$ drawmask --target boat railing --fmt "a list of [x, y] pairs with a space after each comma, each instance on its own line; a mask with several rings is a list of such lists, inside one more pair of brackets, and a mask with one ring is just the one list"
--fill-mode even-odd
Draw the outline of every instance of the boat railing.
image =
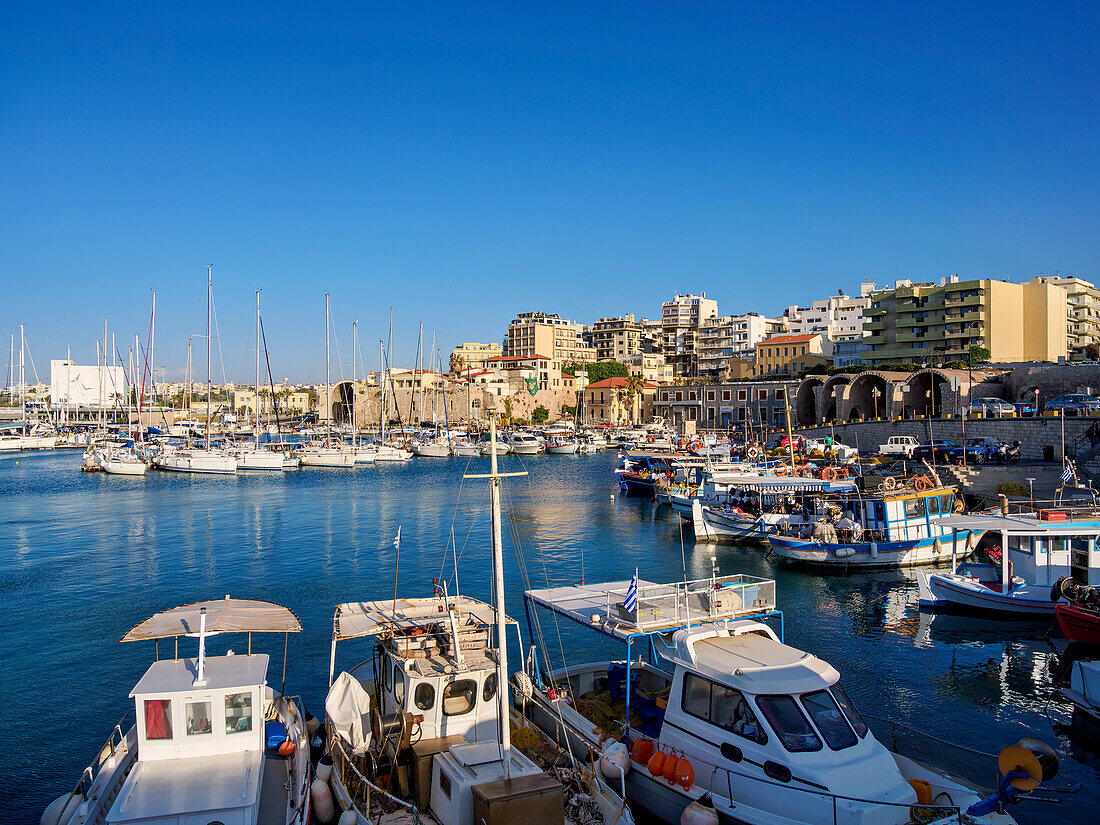
[[609, 590], [607, 594], [607, 614], [644, 631], [655, 628], [734, 618], [774, 610], [776, 605], [775, 581], [739, 574], [668, 584], [645, 585], [638, 588], [637, 599], [634, 611], [627, 610], [624, 601], [618, 602], [619, 593]]
[[864, 719], [868, 721], [876, 738], [893, 753], [926, 765], [934, 765], [956, 779], [965, 781], [978, 788], [985, 790], [995, 789], [999, 782], [998, 757], [993, 754], [964, 746], [909, 727], [895, 720], [862, 714]]
[[84, 768], [78, 781], [73, 791], [73, 795], [79, 795], [83, 800], [87, 801], [106, 762], [114, 758], [119, 748], [125, 745], [129, 750], [137, 742], [127, 744], [127, 732], [122, 729], [129, 718], [135, 715], [135, 711], [132, 707], [119, 721], [114, 727], [108, 738], [97, 754], [95, 760]]
[[[333, 761], [333, 769], [348, 795], [351, 803], [363, 817], [370, 821], [375, 821], [375, 817], [391, 812], [395, 806], [405, 809], [412, 815], [414, 822], [420, 823], [419, 809], [414, 805], [388, 793], [365, 776], [355, 765], [353, 760], [346, 750], [344, 742], [335, 731], [328, 729], [328, 752]], [[376, 807], [375, 816], [372, 816], [372, 804]]]

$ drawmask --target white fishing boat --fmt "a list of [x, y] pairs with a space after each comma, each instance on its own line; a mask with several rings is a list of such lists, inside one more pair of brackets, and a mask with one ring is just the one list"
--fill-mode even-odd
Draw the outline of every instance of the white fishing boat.
[[[959, 515], [940, 519], [940, 525], [950, 531], [951, 567], [946, 571], [917, 571], [920, 604], [925, 607], [967, 609], [993, 614], [1054, 616], [1057, 603], [1065, 601], [1053, 588], [1066, 576], [1085, 585], [1100, 585], [1100, 517], [1089, 508], [1078, 513], [1065, 509], [1041, 511], [1034, 515]], [[957, 549], [965, 544], [958, 536], [960, 532], [975, 534], [987, 533], [999, 539], [999, 558], [994, 563], [958, 562]]]
[[[500, 484], [502, 477], [524, 473], [498, 473], [495, 452], [489, 475], [471, 476], [490, 480], [493, 581], [497, 595], [494, 606], [460, 594], [450, 595], [446, 584], [433, 583], [432, 596], [346, 603], [338, 606], [334, 617], [326, 714], [328, 756], [331, 760], [331, 788], [347, 823], [378, 825], [393, 822], [428, 822], [443, 825], [476, 825], [489, 822], [571, 823], [578, 825], [595, 822], [633, 824], [624, 799], [588, 766], [588, 751], [573, 756], [531, 727], [509, 703], [507, 629], [519, 626], [504, 613], [503, 544], [501, 537]], [[364, 638], [372, 639], [371, 656], [337, 675], [337, 644]], [[572, 789], [584, 785], [590, 791], [582, 797]]]
[[[927, 814], [918, 821], [1012, 823], [1004, 808], [1054, 775], [1039, 763], [1058, 759], [1041, 743], [1031, 749], [1009, 747], [1000, 755], [1005, 781], [988, 797], [980, 786], [882, 745], [840, 684], [840, 674], [829, 664], [783, 642], [781, 614], [775, 608], [775, 581], [743, 576], [718, 576], [716, 570], [710, 578], [666, 585], [634, 580], [526, 591], [529, 612], [541, 607], [626, 644], [626, 658], [567, 667], [549, 674], [530, 667], [532, 718], [547, 734], [609, 755], [628, 749], [627, 801], [666, 823], [731, 822], [753, 825], [901, 825], [912, 822], [917, 807]], [[957, 747], [982, 782], [991, 779], [999, 757]], [[947, 754], [954, 746], [935, 740], [933, 753]], [[1019, 777], [1009, 771], [1024, 773], [1028, 780], [1006, 788]], [[779, 633], [768, 622], [778, 620]]]
[[[310, 821], [310, 752], [306, 718], [299, 701], [268, 685], [269, 655], [252, 652], [252, 633], [298, 633], [302, 628], [295, 614], [277, 604], [228, 598], [192, 604], [159, 613], [136, 626], [122, 638], [122, 642], [172, 640], [198, 635], [198, 652], [194, 658], [157, 658], [129, 693], [134, 706], [116, 727], [94, 761], [83, 771], [73, 791], [56, 799], [42, 815], [41, 825], [127, 825], [139, 823], [238, 823], [242, 825], [303, 825]], [[207, 637], [226, 632], [249, 634], [247, 654], [206, 655]]]

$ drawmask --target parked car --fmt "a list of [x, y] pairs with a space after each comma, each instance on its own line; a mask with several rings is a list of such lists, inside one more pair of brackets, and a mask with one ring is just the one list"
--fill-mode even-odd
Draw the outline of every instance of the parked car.
[[1002, 399], [991, 397], [979, 397], [971, 400], [968, 411], [972, 415], [980, 415], [984, 417], [1002, 417], [1016, 415], [1016, 406]]
[[1053, 398], [1045, 402], [1044, 409], [1061, 411], [1063, 415], [1079, 415], [1100, 412], [1100, 400], [1086, 394], [1068, 394]]
[[1018, 402], [1014, 404], [1017, 416], [1022, 417], [1033, 417], [1036, 413], [1036, 409], [1034, 403], [1024, 401], [1026, 402]]
[[961, 446], [956, 442], [944, 439], [945, 440], [923, 441], [914, 450], [911, 457], [915, 460], [925, 460], [931, 462], [950, 462], [953, 451]]
[[916, 449], [919, 443], [915, 437], [911, 436], [893, 436], [888, 438], [888, 441], [884, 444], [879, 445], [879, 452], [885, 456], [898, 456], [907, 458], [911, 458], [914, 450]]
[[961, 463], [964, 452], [968, 463], [979, 465], [989, 461], [994, 461], [1000, 452], [1002, 444], [998, 439], [988, 436], [968, 438], [964, 445], [959, 445], [950, 452], [950, 459]]

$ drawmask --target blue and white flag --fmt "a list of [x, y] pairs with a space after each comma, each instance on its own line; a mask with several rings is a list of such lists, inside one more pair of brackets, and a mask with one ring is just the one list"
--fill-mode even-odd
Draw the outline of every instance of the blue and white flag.
[[1062, 482], [1068, 483], [1073, 480], [1075, 476], [1072, 465], [1071, 463], [1067, 463], [1061, 476]]
[[624, 606], [628, 612], [634, 612], [637, 606], [638, 592], [638, 570], [637, 567], [629, 585], [626, 594]]
[[400, 547], [401, 535], [401, 527], [400, 525], [397, 534], [393, 542], [394, 549], [399, 551]]

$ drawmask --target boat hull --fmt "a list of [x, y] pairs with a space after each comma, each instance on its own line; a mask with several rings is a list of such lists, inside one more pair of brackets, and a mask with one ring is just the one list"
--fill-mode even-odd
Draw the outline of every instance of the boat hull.
[[284, 467], [284, 458], [281, 453], [260, 451], [254, 451], [238, 454], [238, 470], [261, 471], [283, 471]]
[[[947, 562], [951, 560], [950, 536], [936, 537], [902, 541], [839, 543], [826, 543], [771, 535], [767, 540], [772, 551], [779, 557], [791, 562], [827, 568], [853, 569], [889, 569], [921, 566]], [[970, 552], [970, 542], [961, 542], [963, 549], [955, 554], [959, 560], [968, 557]], [[959, 539], [968, 539], [971, 531], [959, 531]]]
[[1033, 585], [1016, 585], [1006, 594], [982, 583], [970, 577], [954, 573], [934, 573], [918, 571], [919, 605], [926, 607], [959, 609], [1015, 615], [1050, 616], [1055, 613], [1055, 604], [1050, 601], [1048, 587]]
[[350, 450], [333, 450], [324, 449], [303, 453], [300, 457], [301, 466], [306, 467], [349, 469], [354, 467], [356, 463], [356, 454]]
[[106, 459], [101, 462], [102, 469], [107, 473], [112, 475], [133, 476], [144, 476], [149, 466], [143, 462], [137, 461], [127, 461], [115, 459]]
[[1072, 642], [1094, 646], [1100, 646], [1100, 613], [1083, 608], [1078, 605], [1065, 603], [1060, 603], [1055, 606], [1055, 613], [1058, 625], [1066, 639]]
[[158, 469], [175, 472], [183, 472], [199, 474], [235, 474], [237, 470], [237, 460], [231, 456], [215, 454], [202, 454], [190, 452], [172, 454], [159, 457], [154, 464]]

